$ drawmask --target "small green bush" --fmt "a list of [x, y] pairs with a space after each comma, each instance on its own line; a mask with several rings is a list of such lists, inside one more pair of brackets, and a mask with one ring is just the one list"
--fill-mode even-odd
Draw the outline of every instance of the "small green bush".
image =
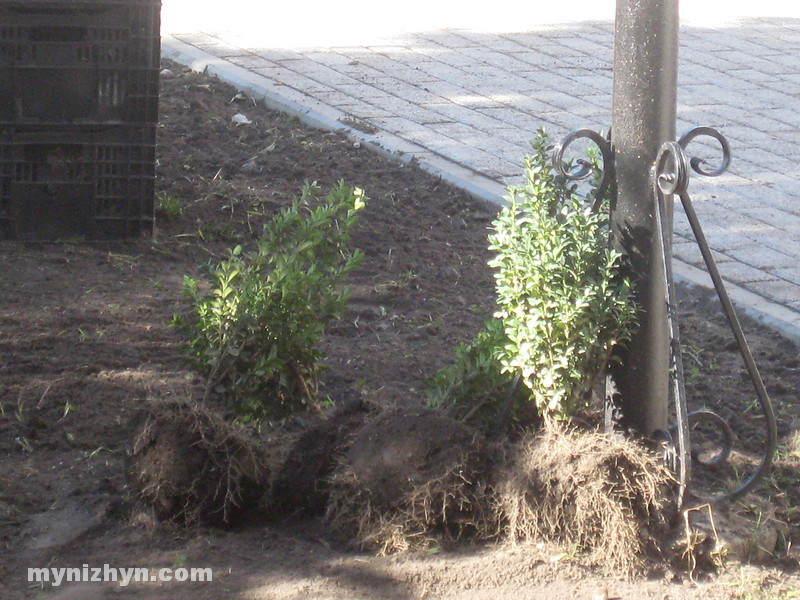
[[187, 275], [184, 280], [184, 292], [192, 304], [188, 317], [176, 317], [175, 324], [189, 337], [188, 350], [197, 368], [206, 378], [206, 397], [213, 394], [225, 399], [234, 410], [245, 419], [283, 418], [305, 408], [316, 406], [321, 354], [317, 345], [327, 322], [341, 313], [348, 296], [348, 289], [343, 286], [344, 277], [360, 263], [362, 252], [349, 250], [350, 230], [355, 224], [366, 199], [361, 189], [347, 187], [341, 181], [320, 202], [315, 183], [305, 186], [300, 199], [279, 213], [267, 224], [255, 250], [246, 252], [239, 246], [231, 250], [227, 258], [208, 271], [206, 287]]
[[426, 383], [427, 406], [446, 412], [453, 418], [484, 428], [499, 425], [498, 421], [503, 418], [502, 411], [507, 408], [510, 417], [528, 400], [529, 394], [524, 393], [525, 388], [520, 386], [514, 395], [510, 396], [515, 377], [513, 373], [503, 372], [498, 352], [507, 344], [503, 323], [495, 318], [486, 321], [484, 328], [468, 343], [462, 343], [456, 349], [453, 363], [442, 368]]
[[524, 159], [525, 182], [509, 189], [508, 206], [501, 210], [493, 224], [488, 246], [498, 254], [489, 264], [495, 269], [498, 310], [495, 316], [502, 321], [507, 339], [498, 356], [504, 372], [520, 374], [542, 416], [556, 418], [568, 417], [580, 406], [597, 375], [606, 365], [613, 347], [628, 336], [635, 317], [629, 281], [618, 274], [620, 255], [609, 248], [607, 211], [591, 211], [591, 202], [554, 174], [550, 162], [552, 148], [544, 131], [540, 131], [533, 142], [533, 153]]

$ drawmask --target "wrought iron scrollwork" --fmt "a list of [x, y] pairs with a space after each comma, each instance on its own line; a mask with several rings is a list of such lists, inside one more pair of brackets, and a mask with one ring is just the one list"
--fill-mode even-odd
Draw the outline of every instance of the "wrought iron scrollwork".
[[[690, 130], [678, 140], [678, 145], [685, 151], [691, 141], [701, 136], [706, 136], [715, 139], [719, 142], [722, 153], [722, 160], [719, 167], [709, 170], [704, 169], [702, 165], [706, 162], [698, 157], [691, 157], [689, 163], [692, 169], [697, 173], [703, 176], [714, 177], [718, 176], [724, 173], [730, 165], [732, 155], [728, 141], [719, 131], [711, 127], [705, 126], [699, 126]], [[688, 180], [685, 185], [688, 186]]]
[[688, 185], [688, 159], [676, 142], [666, 142], [656, 158], [653, 194], [656, 198], [655, 223], [657, 248], [660, 255], [666, 285], [667, 324], [670, 341], [669, 395], [675, 409], [676, 423], [668, 432], [663, 432], [663, 443], [672, 469], [678, 473], [679, 490], [678, 495], [678, 502], [681, 506], [686, 499], [691, 478], [691, 448], [687, 402], [684, 384], [684, 376], [677, 311], [678, 304], [675, 292], [671, 256], [671, 230], [666, 224], [670, 222], [665, 197]]
[[[659, 246], [663, 256], [667, 279], [667, 298], [672, 360], [670, 395], [675, 405], [677, 422], [667, 435], [678, 443], [674, 449], [681, 485], [681, 500], [685, 496], [691, 477], [691, 458], [700, 464], [709, 465], [719, 464], [727, 460], [733, 445], [733, 434], [725, 420], [708, 410], [687, 413], [684, 387], [679, 334], [677, 326], [676, 304], [670, 257], [666, 255], [670, 247], [669, 232], [664, 224], [668, 222], [666, 197], [676, 194], [680, 199], [695, 238], [752, 382], [766, 421], [767, 437], [767, 449], [760, 463], [753, 473], [733, 491], [712, 500], [732, 501], [749, 491], [771, 467], [777, 444], [776, 422], [771, 402], [716, 264], [688, 192], [690, 169], [703, 176], [716, 177], [725, 172], [730, 164], [731, 154], [727, 140], [718, 130], [708, 127], [698, 127], [689, 131], [676, 142], [665, 142], [659, 151], [655, 161], [654, 182], [654, 194], [657, 205], [655, 212]], [[692, 455], [689, 438], [689, 426], [702, 422], [717, 429], [723, 438], [722, 449], [714, 458], [706, 459]], [[705, 161], [687, 154], [686, 149], [693, 140], [703, 136], [713, 138], [719, 143], [723, 158], [717, 167], [707, 169]]]
[[[677, 141], [664, 143], [657, 154], [653, 172], [653, 194], [656, 205], [654, 214], [657, 248], [661, 254], [666, 286], [667, 319], [670, 338], [670, 398], [674, 405], [676, 422], [668, 431], [655, 432], [653, 437], [663, 445], [667, 460], [679, 477], [679, 503], [683, 504], [688, 497], [693, 462], [703, 466], [719, 465], [727, 461], [733, 448], [734, 435], [729, 425], [722, 417], [707, 409], [689, 412], [687, 406], [671, 254], [671, 203], [668, 198], [678, 195], [751, 379], [766, 421], [767, 447], [764, 456], [755, 471], [733, 491], [709, 500], [714, 501], [733, 501], [752, 489], [772, 465], [777, 444], [776, 423], [773, 408], [708, 244], [688, 192], [691, 171], [706, 177], [717, 177], [727, 170], [731, 161], [730, 144], [720, 132], [710, 127], [695, 127]], [[602, 158], [599, 182], [594, 196], [592, 210], [598, 211], [615, 180], [614, 153], [610, 138], [588, 129], [581, 129], [568, 134], [553, 151], [552, 164], [557, 173], [570, 182], [586, 180], [597, 173], [597, 167], [584, 158], [565, 160], [566, 151], [579, 139], [586, 139], [598, 147]], [[716, 431], [721, 439], [720, 450], [709, 458], [691, 450], [690, 429], [701, 424]], [[687, 147], [695, 140], [702, 137], [717, 140], [722, 158], [717, 166], [710, 165], [706, 160], [687, 154]], [[510, 389], [512, 395], [519, 383], [518, 377]], [[611, 414], [606, 406], [607, 427]]]
[[[614, 179], [613, 167], [614, 157], [610, 139], [593, 130], [587, 129], [579, 129], [567, 135], [553, 151], [552, 163], [556, 172], [570, 181], [587, 180], [595, 171], [594, 166], [587, 160], [583, 158], [578, 158], [572, 161], [565, 161], [564, 156], [569, 146], [580, 139], [587, 139], [596, 145], [600, 152], [602, 160], [602, 167], [600, 181], [594, 196], [593, 211], [598, 211]], [[571, 169], [567, 170], [566, 165], [572, 165]]]
[[723, 437], [720, 451], [715, 456], [708, 458], [704, 457], [699, 451], [692, 450], [692, 457], [693, 461], [705, 466], [712, 466], [725, 463], [728, 459], [733, 448], [734, 439], [734, 435], [730, 426], [722, 417], [710, 410], [706, 409], [699, 409], [688, 414], [688, 423], [690, 427], [704, 422], [714, 427], [721, 433]]

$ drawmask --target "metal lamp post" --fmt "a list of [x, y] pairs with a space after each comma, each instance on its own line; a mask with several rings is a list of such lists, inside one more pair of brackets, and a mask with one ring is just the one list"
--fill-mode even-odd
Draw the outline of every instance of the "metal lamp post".
[[[648, 436], [656, 430], [667, 430], [670, 342], [666, 316], [664, 264], [659, 253], [654, 251], [656, 240], [655, 234], [652, 172], [654, 159], [663, 143], [675, 139], [678, 44], [678, 0], [617, 0], [615, 34], [611, 140], [614, 151], [617, 197], [610, 210], [612, 245], [623, 254], [642, 313], [640, 327], [631, 342], [615, 380], [619, 389], [623, 423]], [[663, 225], [671, 232], [671, 220]]]
[[[723, 173], [730, 162], [730, 146], [722, 134], [710, 127], [696, 127], [676, 141], [677, 74], [679, 17], [678, 0], [617, 0], [615, 31], [611, 138], [607, 141], [597, 133], [582, 129], [567, 136], [553, 156], [557, 168], [570, 179], [586, 178], [590, 170], [582, 169], [572, 174], [563, 173], [562, 158], [565, 147], [579, 137], [588, 138], [601, 149], [603, 158], [603, 181], [599, 189], [605, 190], [611, 178], [615, 186], [610, 209], [610, 244], [621, 253], [641, 312], [639, 327], [620, 356], [619, 366], [611, 371], [616, 393], [612, 400], [622, 417], [615, 423], [607, 409], [607, 424], [635, 430], [640, 435], [662, 441], [679, 478], [679, 503], [685, 502], [691, 478], [691, 462], [713, 466], [727, 461], [734, 439], [728, 423], [707, 408], [688, 412], [684, 388], [675, 291], [671, 265], [671, 249], [673, 198], [679, 198], [745, 363], [765, 419], [766, 447], [763, 459], [750, 476], [734, 490], [717, 497], [715, 501], [735, 499], [750, 490], [771, 466], [777, 439], [774, 411], [687, 191], [690, 171], [712, 178]], [[724, 439], [718, 456], [707, 460], [691, 454], [690, 426], [701, 422], [718, 430]], [[709, 169], [705, 162], [687, 155], [687, 145], [700, 136], [718, 141], [723, 156], [720, 167]]]

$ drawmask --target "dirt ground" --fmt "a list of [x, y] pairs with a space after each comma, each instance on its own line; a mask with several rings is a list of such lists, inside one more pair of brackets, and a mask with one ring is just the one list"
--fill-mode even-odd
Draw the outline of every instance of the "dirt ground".
[[[693, 579], [665, 568], [637, 581], [603, 577], [581, 562], [581, 554], [555, 554], [545, 546], [477, 545], [382, 557], [342, 550], [325, 537], [316, 521], [258, 522], [232, 529], [164, 524], [137, 506], [124, 472], [133, 418], [149, 398], [189, 395], [198, 382], [180, 354], [180, 336], [168, 323], [181, 306], [182, 275], [198, 275], [201, 264], [219, 259], [230, 246], [250, 243], [266, 218], [298, 194], [303, 182], [317, 181], [323, 189], [341, 179], [364, 189], [370, 199], [352, 240], [367, 256], [351, 280], [354, 292], [346, 316], [331, 326], [323, 342], [329, 368], [323, 375], [322, 394], [336, 404], [359, 397], [387, 405], [417, 406], [423, 401], [423, 382], [451, 359], [456, 343], [470, 339], [493, 309], [493, 284], [485, 238], [494, 210], [413, 166], [395, 164], [339, 133], [308, 129], [293, 118], [261, 108], [218, 81], [168, 63], [173, 75], [162, 79], [157, 176], [160, 204], [154, 238], [122, 243], [3, 243], [0, 247], [0, 465], [0, 598], [140, 598], [361, 599], [490, 599], [599, 598], [652, 599], [795, 598], [800, 586], [797, 570], [800, 517], [800, 350], [781, 336], [748, 321], [745, 329], [778, 413], [780, 448], [776, 470], [735, 509], [763, 522], [769, 517], [788, 526], [779, 546], [783, 557], [757, 567], [731, 563], [720, 574]], [[738, 464], [746, 466], [763, 441], [763, 425], [732, 338], [708, 291], [683, 290], [681, 320], [689, 394], [695, 407], [709, 406], [730, 420], [740, 443]], [[213, 583], [82, 584], [55, 588], [28, 585], [27, 567], [82, 566], [212, 567]], [[250, 123], [231, 122], [237, 112], [246, 115]], [[732, 473], [725, 472], [708, 479], [727, 479]]]

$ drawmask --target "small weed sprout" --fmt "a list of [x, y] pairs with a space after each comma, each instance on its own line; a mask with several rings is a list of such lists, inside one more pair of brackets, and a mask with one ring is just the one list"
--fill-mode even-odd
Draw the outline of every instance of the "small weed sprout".
[[341, 313], [348, 296], [348, 289], [343, 286], [343, 278], [359, 264], [363, 253], [349, 250], [350, 231], [366, 201], [362, 189], [347, 187], [341, 181], [320, 202], [316, 184], [305, 185], [300, 200], [280, 212], [267, 224], [255, 250], [246, 253], [239, 245], [229, 252], [229, 256], [207, 272], [208, 288], [189, 276], [184, 278], [184, 292], [191, 302], [191, 313], [188, 317], [176, 316], [174, 322], [189, 338], [188, 350], [197, 368], [206, 378], [205, 398], [213, 394], [225, 399], [243, 419], [283, 418], [305, 408], [318, 406], [316, 395], [321, 356], [318, 343], [327, 322]]
[[176, 220], [182, 215], [183, 209], [180, 199], [165, 192], [158, 192], [156, 197], [157, 201], [157, 205], [156, 209], [157, 215], [162, 217], [168, 221], [172, 221]]

